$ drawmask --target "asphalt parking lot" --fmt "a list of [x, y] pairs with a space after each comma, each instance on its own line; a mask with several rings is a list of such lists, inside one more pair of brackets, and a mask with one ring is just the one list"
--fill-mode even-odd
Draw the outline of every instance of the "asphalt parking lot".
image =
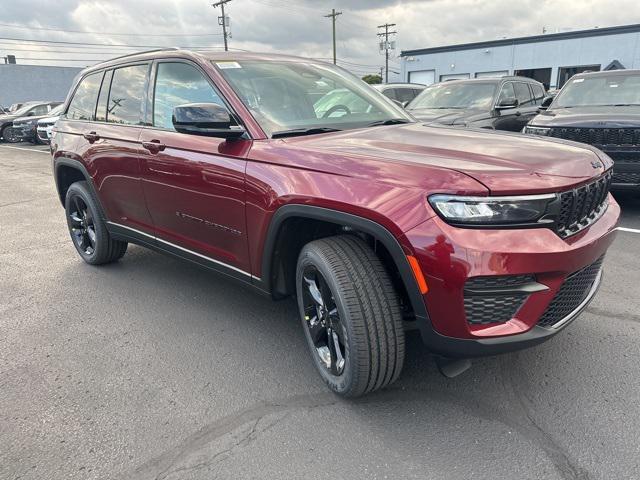
[[618, 195], [624, 214], [622, 230], [607, 257], [602, 290], [585, 313], [561, 334], [536, 349], [475, 361], [474, 367], [455, 379], [444, 379], [416, 337], [410, 336], [405, 371], [393, 387], [357, 401], [344, 401], [327, 392], [312, 367], [292, 302], [273, 303], [205, 271], [133, 245], [119, 263], [97, 269], [83, 263], [72, 246], [54, 186], [47, 147], [0, 145], [0, 479], [168, 479], [254, 478], [365, 479], [375, 478], [486, 479], [640, 479], [640, 286], [640, 218], [640, 196]]

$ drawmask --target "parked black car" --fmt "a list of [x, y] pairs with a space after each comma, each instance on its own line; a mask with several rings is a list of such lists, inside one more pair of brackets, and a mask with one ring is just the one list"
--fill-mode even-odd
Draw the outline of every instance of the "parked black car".
[[610, 71], [578, 74], [570, 79], [546, 109], [533, 119], [524, 129], [524, 133], [567, 139], [593, 145], [608, 154], [614, 161], [613, 186], [617, 188], [640, 188], [640, 70], [618, 70]]
[[26, 103], [21, 107], [12, 113], [5, 115], [0, 115], [0, 138], [7, 142], [12, 143], [22, 141], [24, 134], [20, 131], [22, 127], [18, 128], [14, 128], [14, 121], [18, 119], [21, 124], [23, 117], [29, 117], [28, 120], [35, 119], [33, 133], [35, 142], [35, 126], [38, 118], [42, 118], [48, 115], [52, 108], [60, 104], [62, 102], [51, 102], [35, 101]]
[[404, 107], [419, 95], [427, 86], [421, 84], [401, 83], [388, 83], [386, 84], [377, 84], [372, 86], [384, 95]]
[[545, 97], [544, 85], [527, 77], [506, 76], [502, 77], [447, 81], [429, 86], [405, 108], [415, 117], [428, 123], [513, 131], [520, 131], [536, 114]]

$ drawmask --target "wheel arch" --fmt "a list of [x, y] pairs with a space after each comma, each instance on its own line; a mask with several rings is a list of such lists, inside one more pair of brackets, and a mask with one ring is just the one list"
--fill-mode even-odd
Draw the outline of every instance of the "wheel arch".
[[[411, 307], [416, 317], [428, 318], [424, 302], [405, 252], [395, 236], [385, 227], [379, 223], [363, 217], [322, 207], [298, 204], [289, 204], [281, 207], [274, 213], [267, 231], [261, 262], [261, 289], [271, 293], [275, 297], [281, 297], [288, 289], [286, 284], [287, 274], [283, 270], [287, 264], [281, 260], [289, 255], [289, 265], [292, 255], [297, 262], [297, 254], [307, 241], [342, 232], [352, 232], [369, 236], [383, 247], [397, 272]], [[294, 228], [290, 232], [286, 229], [298, 226], [295, 221], [314, 222], [317, 236], [308, 237], [310, 233]], [[287, 242], [293, 238], [293, 244]]]
[[94, 186], [92, 179], [86, 168], [80, 161], [67, 158], [56, 158], [54, 161], [54, 177], [59, 198], [62, 205], [64, 208], [67, 189], [74, 183], [80, 181], [86, 181], [100, 212], [101, 217], [105, 220], [107, 219]]

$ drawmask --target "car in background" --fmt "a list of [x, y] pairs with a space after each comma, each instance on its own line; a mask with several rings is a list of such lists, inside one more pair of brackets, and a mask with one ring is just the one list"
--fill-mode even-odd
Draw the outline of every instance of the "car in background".
[[13, 136], [16, 141], [29, 142], [36, 144], [41, 143], [38, 138], [37, 133], [37, 126], [38, 120], [49, 116], [53, 109], [60, 105], [60, 102], [46, 102], [31, 108], [26, 115], [14, 119], [13, 124]]
[[49, 116], [42, 118], [37, 121], [37, 130], [36, 128], [37, 141], [40, 143], [49, 143], [51, 138], [52, 130], [59, 117], [63, 110], [63, 105], [61, 104], [53, 109], [49, 114]]
[[547, 108], [538, 115], [523, 129], [523, 133], [571, 140], [596, 146], [614, 160], [613, 188], [640, 189], [640, 70], [619, 70], [577, 74], [570, 79], [556, 96]]
[[431, 85], [406, 106], [407, 111], [419, 120], [433, 124], [492, 129], [519, 132], [536, 115], [545, 97], [545, 90], [543, 84], [527, 77], [506, 76], [504, 77], [458, 80], [453, 80]]
[[390, 83], [386, 84], [376, 84], [371, 86], [376, 89], [392, 100], [398, 102], [403, 107], [404, 107], [420, 94], [427, 86], [421, 84], [401, 83]]
[[11, 143], [15, 143], [21, 141], [21, 137], [18, 131], [14, 128], [13, 123], [14, 121], [23, 117], [36, 117], [41, 118], [46, 115], [48, 115], [52, 108], [60, 104], [60, 102], [33, 101], [24, 103], [21, 107], [9, 114], [0, 116], [0, 138], [6, 142]]

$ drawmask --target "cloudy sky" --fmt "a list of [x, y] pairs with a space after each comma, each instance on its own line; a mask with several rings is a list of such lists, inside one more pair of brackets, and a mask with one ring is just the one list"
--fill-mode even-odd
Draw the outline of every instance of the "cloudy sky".
[[[337, 20], [337, 46], [339, 63], [358, 74], [376, 72], [385, 61], [378, 51], [377, 26], [386, 22], [397, 24], [397, 48], [390, 68], [399, 70], [399, 50], [538, 34], [545, 28], [548, 32], [640, 23], [638, 0], [428, 0], [417, 1], [385, 0], [233, 0], [226, 5], [231, 21], [230, 47], [254, 51], [274, 51], [327, 59], [331, 56], [331, 21], [323, 17], [334, 8], [342, 13]], [[0, 18], [0, 57], [13, 53], [20, 63], [83, 66], [114, 56], [158, 46], [221, 47], [222, 38], [217, 19], [220, 10], [211, 7], [212, 0], [23, 0], [19, 2], [4, 1]], [[26, 39], [60, 43], [25, 42]]]

